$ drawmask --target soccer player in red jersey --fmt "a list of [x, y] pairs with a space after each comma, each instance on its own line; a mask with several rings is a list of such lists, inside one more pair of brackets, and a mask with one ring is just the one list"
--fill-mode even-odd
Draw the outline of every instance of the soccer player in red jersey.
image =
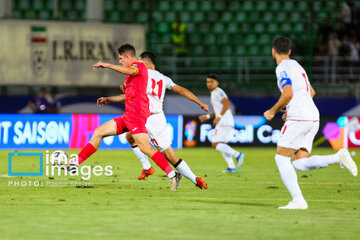
[[100, 68], [108, 68], [123, 74], [126, 74], [125, 89], [125, 113], [121, 116], [115, 118], [107, 122], [95, 129], [94, 133], [88, 144], [83, 148], [79, 154], [79, 165], [99, 149], [98, 148], [102, 139], [107, 136], [118, 135], [130, 131], [134, 139], [140, 150], [152, 159], [168, 176], [170, 180], [171, 190], [176, 191], [179, 179], [179, 174], [175, 173], [161, 152], [151, 147], [147, 131], [145, 126], [147, 119], [150, 115], [149, 106], [149, 100], [146, 92], [148, 80], [148, 71], [146, 67], [142, 62], [138, 62], [135, 56], [135, 48], [129, 44], [123, 44], [118, 48], [119, 58], [119, 62], [122, 66], [101, 62], [96, 63], [93, 67], [94, 70]]

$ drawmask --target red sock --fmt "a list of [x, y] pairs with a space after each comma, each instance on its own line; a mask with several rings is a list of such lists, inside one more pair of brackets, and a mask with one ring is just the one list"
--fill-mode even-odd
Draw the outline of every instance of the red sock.
[[94, 153], [98, 150], [90, 143], [88, 143], [80, 152], [78, 155], [78, 161], [79, 165]]
[[173, 170], [167, 161], [164, 155], [159, 151], [158, 151], [152, 156], [152, 160], [153, 160], [168, 176]]

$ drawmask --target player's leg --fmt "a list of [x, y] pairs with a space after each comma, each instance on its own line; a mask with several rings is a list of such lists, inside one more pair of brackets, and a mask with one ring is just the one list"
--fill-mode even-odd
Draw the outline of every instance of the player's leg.
[[343, 166], [349, 170], [352, 175], [357, 176], [357, 168], [355, 163], [352, 159], [347, 149], [340, 149], [337, 153], [329, 155], [316, 155], [309, 157], [309, 155], [312, 149], [312, 143], [315, 136], [317, 132], [319, 127], [319, 123], [315, 122], [313, 127], [311, 131], [305, 136], [303, 145], [304, 147], [298, 150], [295, 154], [294, 158], [293, 165], [295, 169], [301, 171], [305, 171], [322, 168], [326, 167], [333, 164], [339, 164]]
[[113, 120], [111, 120], [96, 128], [92, 137], [89, 142], [80, 152], [78, 156], [79, 157], [78, 162], [78, 164], [80, 164], [88, 158], [94, 153], [96, 152], [103, 138], [108, 136], [117, 135], [117, 123]]
[[173, 165], [178, 171], [179, 173], [183, 175], [194, 183], [198, 187], [202, 189], [207, 189], [207, 186], [203, 177], [196, 177], [196, 176], [192, 171], [188, 165], [184, 160], [179, 158], [175, 153], [171, 146], [170, 146], [163, 151], [162, 152], [165, 156]]
[[[214, 135], [213, 140], [212, 147], [221, 152], [224, 158], [228, 165], [228, 169], [225, 170], [225, 172], [233, 172], [237, 169], [241, 167], [244, 159], [245, 154], [241, 152], [239, 152], [232, 148], [226, 143], [229, 142], [233, 129], [232, 127], [226, 127], [216, 126]], [[233, 160], [233, 156], [235, 158], [237, 162], [237, 166], [236, 167]]]
[[169, 178], [175, 177], [175, 173], [167, 161], [164, 155], [159, 151], [153, 148], [149, 143], [149, 139], [148, 134], [144, 133], [139, 133], [137, 134], [133, 134], [133, 139], [134, 137], [135, 142], [143, 153], [152, 158], [157, 165], [167, 174]]
[[154, 167], [153, 169], [148, 159], [148, 157], [143, 153], [141, 151], [137, 145], [136, 145], [135, 141], [132, 136], [130, 132], [127, 132], [126, 134], [126, 138], [128, 142], [131, 146], [134, 153], [142, 164], [143, 168], [142, 172], [138, 178], [138, 180], [142, 180], [146, 178], [150, 175], [153, 175], [155, 172]]
[[281, 209], [307, 209], [307, 204], [303, 196], [300, 188], [298, 182], [296, 171], [291, 163], [291, 159], [299, 148], [301, 141], [302, 136], [306, 130], [300, 126], [296, 125], [296, 122], [285, 122], [281, 132], [281, 135], [278, 141], [277, 150], [275, 157], [275, 161], [279, 171], [282, 180], [284, 184], [290, 193], [293, 199], [288, 205], [278, 208]]
[[149, 137], [147, 133], [138, 133], [136, 134], [132, 133], [134, 139], [137, 145], [139, 146], [140, 150], [148, 156], [151, 157], [154, 162], [166, 173], [170, 180], [171, 190], [172, 191], [176, 191], [180, 180], [181, 179], [181, 175], [174, 172], [174, 171], [171, 167], [167, 161], [165, 157], [161, 152], [157, 150], [152, 147], [151, 146], [149, 142]]

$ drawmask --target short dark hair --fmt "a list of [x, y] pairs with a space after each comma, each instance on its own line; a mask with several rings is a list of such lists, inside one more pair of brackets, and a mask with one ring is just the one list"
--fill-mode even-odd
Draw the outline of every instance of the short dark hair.
[[136, 52], [134, 46], [130, 45], [132, 44], [126, 43], [124, 44], [123, 44], [118, 48], [118, 52], [121, 56], [122, 55], [125, 53], [129, 53], [133, 56], [137, 55], [136, 54]]
[[212, 74], [207, 75], [207, 78], [211, 78], [217, 80], [218, 82], [218, 76], [216, 74], [210, 73]]
[[147, 51], [146, 51], [140, 54], [140, 56], [141, 59], [146, 59], [152, 62], [152, 64], [154, 64], [155, 66], [156, 56], [153, 52]]
[[277, 53], [282, 54], [288, 54], [290, 49], [291, 49], [291, 43], [290, 39], [284, 36], [279, 36], [274, 39], [272, 43], [272, 47], [274, 48]]

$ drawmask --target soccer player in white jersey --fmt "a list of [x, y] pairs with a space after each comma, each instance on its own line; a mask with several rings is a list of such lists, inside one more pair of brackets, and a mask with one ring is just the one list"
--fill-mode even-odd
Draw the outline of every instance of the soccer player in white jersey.
[[[276, 72], [277, 80], [277, 84], [282, 94], [276, 104], [270, 109], [264, 112], [264, 117], [270, 121], [276, 113], [286, 107], [286, 112], [282, 115], [285, 122], [282, 128], [280, 137], [277, 144], [277, 151], [275, 159], [282, 180], [289, 191], [293, 199], [285, 206], [278, 209], [307, 209], [308, 205], [303, 196], [299, 186], [295, 170], [304, 171], [322, 168], [333, 164], [337, 164], [348, 169], [353, 176], [357, 176], [358, 172], [356, 164], [352, 159], [347, 149], [341, 149], [335, 154], [323, 156], [308, 156], [311, 152], [314, 138], [319, 128], [319, 112], [313, 101], [315, 92], [310, 83], [306, 72], [298, 62], [289, 58], [291, 52], [290, 41], [287, 37], [277, 37], [272, 44], [272, 55], [277, 65]], [[294, 160], [291, 165], [291, 157]]]
[[[171, 141], [170, 137], [166, 131], [166, 119], [163, 110], [163, 102], [166, 89], [169, 89], [180, 94], [199, 105], [203, 110], [208, 111], [208, 106], [200, 101], [194, 94], [185, 88], [175, 84], [171, 79], [155, 70], [155, 54], [151, 52], [144, 52], [140, 55], [140, 59], [148, 69], [149, 83], [148, 81], [147, 93], [149, 100], [149, 106], [151, 114], [148, 119], [146, 125], [150, 140], [157, 149], [165, 155], [165, 156], [181, 174], [193, 182], [198, 187], [202, 189], [207, 189], [207, 186], [203, 177], [197, 177], [191, 170], [185, 161], [177, 156], [171, 146]], [[135, 142], [131, 134], [130, 133], [126, 135], [126, 139], [132, 147], [135, 154], [142, 164], [143, 168], [142, 172], [138, 179], [142, 180], [155, 173], [155, 171], [148, 160], [147, 156], [140, 151]], [[101, 105], [105, 103], [123, 101], [124, 97], [120, 96], [105, 98], [99, 98], [98, 105]]]
[[[207, 76], [207, 86], [211, 94], [211, 103], [213, 107], [214, 111], [213, 113], [199, 116], [199, 121], [204, 122], [211, 118], [215, 118], [213, 121], [213, 125], [215, 126], [215, 130], [214, 135], [212, 139], [212, 147], [221, 152], [228, 166], [223, 172], [236, 172], [242, 165], [245, 154], [241, 152], [239, 152], [232, 148], [227, 144], [230, 140], [233, 134], [234, 126], [234, 119], [230, 109], [230, 102], [226, 94], [219, 86], [218, 78], [216, 74], [211, 74]], [[233, 157], [238, 161], [236, 167], [234, 162]]]

